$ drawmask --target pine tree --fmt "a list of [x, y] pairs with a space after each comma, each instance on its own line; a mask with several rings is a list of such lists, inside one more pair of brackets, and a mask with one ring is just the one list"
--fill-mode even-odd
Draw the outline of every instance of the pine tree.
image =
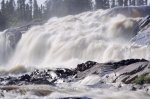
[[124, 6], [128, 6], [128, 0], [124, 0]]
[[135, 6], [136, 4], [136, 0], [129, 0], [129, 5]]
[[44, 19], [44, 14], [43, 16], [44, 12], [44, 7], [41, 3], [40, 12], [40, 17], [43, 21]]
[[117, 5], [119, 6], [123, 6], [124, 3], [123, 0], [117, 0]]
[[136, 4], [137, 6], [144, 5], [144, 0], [137, 0]]
[[18, 19], [21, 21], [25, 21], [26, 17], [25, 19], [25, 8], [26, 10], [25, 0], [18, 0], [17, 3], [17, 11]]
[[[104, 5], [103, 3], [103, 9], [107, 9], [110, 8], [109, 0], [103, 0]], [[113, 2], [114, 5], [112, 6], [115, 6], [115, 0]]]
[[31, 0], [29, 0], [29, 13], [28, 11], [29, 15], [31, 21], [33, 17], [32, 17], [33, 5], [33, 1]]
[[96, 8], [99, 9], [108, 9], [110, 7], [109, 2], [109, 0], [96, 0]]
[[115, 4], [115, 0], [110, 0], [110, 8], [111, 8], [115, 7], [116, 3]]
[[4, 15], [3, 15], [1, 11], [0, 12], [0, 31], [5, 30], [3, 29], [7, 28], [6, 20]]
[[148, 0], [144, 0], [144, 5], [148, 5]]
[[37, 0], [34, 0], [33, 9], [33, 18], [35, 19], [39, 18], [39, 8], [37, 2]]
[[25, 21], [29, 22], [30, 21], [31, 21], [30, 8], [29, 4], [26, 4], [25, 11]]
[[45, 19], [47, 20], [50, 16], [51, 17], [52, 4], [52, 1], [48, 0], [45, 2], [45, 7], [43, 7], [43, 12], [44, 16], [43, 14], [44, 18]]
[[5, 0], [2, 0], [1, 5], [1, 12], [4, 16], [6, 13], [5, 14], [6, 11], [6, 7]]
[[10, 0], [8, 3], [7, 9], [8, 8], [7, 12], [8, 12], [10, 18], [8, 19], [13, 19], [13, 18], [15, 14], [15, 1], [14, 0]]

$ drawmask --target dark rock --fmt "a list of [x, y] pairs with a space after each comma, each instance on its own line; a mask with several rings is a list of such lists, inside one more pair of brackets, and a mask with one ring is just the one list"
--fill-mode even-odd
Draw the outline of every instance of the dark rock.
[[80, 71], [81, 72], [91, 68], [92, 67], [98, 63], [91, 61], [87, 61], [86, 63], [78, 64], [76, 69], [74, 70], [76, 71]]
[[138, 89], [136, 87], [132, 86], [131, 89], [131, 91], [136, 91]]
[[150, 15], [147, 16], [141, 20], [140, 19], [139, 25], [140, 29], [142, 29], [150, 23]]
[[31, 76], [28, 74], [26, 74], [20, 77], [20, 81], [28, 81], [29, 82], [31, 80]]
[[132, 38], [130, 42], [131, 42], [133, 46], [142, 45], [149, 45], [150, 43], [150, 38], [149, 40], [150, 36], [150, 31], [149, 33], [150, 29], [150, 15], [147, 16], [139, 21], [138, 24], [139, 25], [135, 28], [137, 31], [137, 35], [136, 36]]
[[57, 98], [60, 99], [91, 99], [93, 98], [83, 97], [66, 97], [62, 98]]
[[46, 79], [44, 78], [37, 78], [35, 79], [31, 79], [30, 83], [35, 84], [46, 84], [48, 85], [53, 84]]
[[[137, 77], [141, 75], [146, 74], [148, 75], [150, 72], [150, 62], [144, 59], [127, 59], [129, 60], [124, 60], [117, 62], [101, 63], [101, 64], [96, 62], [90, 61], [88, 61], [84, 63], [78, 65], [77, 68], [73, 69], [68, 69], [64, 68], [64, 69], [59, 68], [54, 70], [49, 69], [39, 70], [38, 69], [32, 72], [27, 73], [20, 75], [7, 76], [0, 76], [0, 85], [20, 85], [37, 84], [42, 84], [53, 85], [57, 84], [57, 81], [61, 79], [64, 82], [69, 82], [81, 80], [88, 76], [93, 75], [97, 75], [103, 77], [102, 82], [107, 82], [105, 81], [114, 82], [122, 82], [128, 84], [132, 83]], [[117, 87], [122, 87], [120, 86], [119, 86]], [[115, 75], [112, 75], [113, 74]]]
[[55, 70], [55, 73], [61, 78], [68, 78], [66, 77], [71, 76], [75, 74], [76, 73], [69, 69], [64, 68], [66, 69], [59, 69]]
[[10, 43], [10, 46], [14, 49], [21, 38], [22, 37], [22, 33], [16, 29], [9, 29], [5, 31], [5, 35], [7, 39]]
[[137, 77], [145, 74], [148, 75], [150, 73], [150, 69], [148, 67], [150, 64], [149, 62], [140, 62], [132, 64], [122, 67], [121, 67], [115, 70], [116, 73], [119, 74], [113, 82], [115, 82], [119, 81], [123, 82], [127, 84], [133, 83], [133, 82]]
[[147, 60], [143, 59], [126, 59], [128, 60], [124, 60], [117, 62], [110, 62], [105, 64], [108, 65], [113, 65], [113, 68], [116, 69], [122, 66], [133, 64], [139, 62], [147, 62]]

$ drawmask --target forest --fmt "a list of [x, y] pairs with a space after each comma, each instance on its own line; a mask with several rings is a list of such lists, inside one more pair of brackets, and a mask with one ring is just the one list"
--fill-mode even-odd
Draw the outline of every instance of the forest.
[[[18, 1], [12, 0], [3, 0], [1, 1], [0, 18], [0, 30], [3, 30], [7, 28], [19, 26], [26, 24], [30, 22], [39, 21], [45, 21], [52, 17], [60, 17], [68, 15], [72, 15], [80, 13], [86, 11], [93, 10], [93, 9], [92, 6], [92, 0], [46, 0], [44, 4], [39, 5], [37, 2], [37, 0], [16, 0]], [[112, 8], [118, 6], [135, 6], [148, 5], [148, 1], [146, 0], [95, 0], [95, 8], [94, 10], [99, 9], [107, 9]]]

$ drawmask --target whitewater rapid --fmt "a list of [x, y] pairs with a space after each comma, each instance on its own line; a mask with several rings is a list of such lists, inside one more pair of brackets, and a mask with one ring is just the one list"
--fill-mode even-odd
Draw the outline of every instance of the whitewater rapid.
[[[109, 10], [98, 10], [96, 11], [91, 11], [79, 14], [80, 15], [71, 15], [61, 18], [56, 17], [52, 18], [45, 24], [31, 27], [30, 29], [23, 34], [15, 49], [11, 49], [10, 42], [5, 34], [5, 31], [0, 33], [0, 73], [3, 73], [3, 69], [7, 70], [11, 73], [16, 72], [20, 74], [24, 72], [29, 72], [25, 69], [36, 68], [75, 68], [79, 64], [88, 60], [97, 62], [101, 63], [111, 61], [116, 61], [124, 59], [137, 58], [142, 58], [150, 60], [150, 47], [145, 45], [145, 46], [137, 46], [131, 44], [130, 40], [137, 34], [135, 30], [137, 28], [138, 22], [141, 17], [137, 11], [133, 11], [132, 15], [136, 15], [136, 17], [131, 16], [124, 14], [119, 14], [113, 13], [109, 16], [108, 14]], [[85, 96], [90, 97], [94, 99], [100, 99], [98, 98], [107, 99], [109, 98], [114, 99], [149, 99], [149, 95], [143, 91], [139, 91], [133, 92], [128, 90], [124, 90], [120, 91], [119, 89], [112, 88], [97, 88], [100, 86], [88, 87], [100, 83], [101, 78], [97, 75], [92, 75], [94, 76], [89, 76], [77, 82], [73, 82], [65, 85], [63, 82], [61, 91], [57, 88], [50, 94], [44, 97], [45, 99], [65, 97], [68, 96]], [[13, 98], [22, 99], [26, 98], [43, 99], [43, 97], [39, 97], [32, 89], [25, 94], [18, 91], [2, 92], [7, 99]], [[39, 91], [44, 88], [51, 91], [48, 84], [46, 87], [40, 87], [40, 85], [33, 85], [34, 88]], [[105, 86], [109, 87], [109, 84]], [[114, 83], [110, 86], [115, 85]]]
[[[15, 51], [7, 58], [9, 58], [8, 62], [1, 65], [11, 66], [15, 66], [22, 65], [27, 67], [44, 68], [42, 67], [53, 68], [64, 67], [71, 68], [75, 68], [76, 64], [90, 60], [96, 61], [101, 63], [104, 62], [113, 61], [131, 58], [142, 58], [149, 59], [150, 48], [146, 46], [136, 47], [130, 45], [130, 39], [136, 35], [134, 29], [136, 28], [139, 18], [127, 17], [121, 14], [117, 14], [115, 17], [111, 17], [105, 16], [106, 10], [99, 10], [92, 12], [87, 12], [77, 15], [71, 15], [61, 18], [51, 18], [48, 22], [43, 25], [35, 26], [30, 29], [25, 33], [23, 35], [21, 39], [17, 45]], [[0, 55], [0, 59], [3, 59], [3, 55]], [[1, 46], [4, 42], [0, 42]], [[0, 52], [3, 53], [4, 49]], [[5, 40], [0, 39], [3, 41]]]

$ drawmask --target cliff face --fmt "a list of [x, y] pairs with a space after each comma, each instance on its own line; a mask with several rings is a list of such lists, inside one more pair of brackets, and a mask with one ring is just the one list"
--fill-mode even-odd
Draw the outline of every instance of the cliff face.
[[150, 45], [150, 16], [148, 16], [140, 20], [138, 24], [139, 24], [137, 28], [138, 28], [137, 31], [138, 29], [138, 34], [134, 37], [133, 37], [131, 41], [133, 44], [134, 45]]

